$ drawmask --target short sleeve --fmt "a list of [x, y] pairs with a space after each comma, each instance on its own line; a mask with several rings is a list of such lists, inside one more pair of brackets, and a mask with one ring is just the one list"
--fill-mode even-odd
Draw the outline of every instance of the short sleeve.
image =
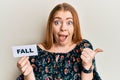
[[93, 50], [93, 46], [92, 45], [88, 40], [85, 39], [84, 38], [80, 44], [81, 51], [82, 50], [85, 48], [89, 48]]

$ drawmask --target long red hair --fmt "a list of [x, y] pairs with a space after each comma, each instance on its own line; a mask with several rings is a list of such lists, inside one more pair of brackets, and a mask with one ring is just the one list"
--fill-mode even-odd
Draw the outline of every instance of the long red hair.
[[52, 31], [52, 25], [53, 19], [55, 15], [56, 12], [62, 10], [71, 12], [73, 17], [73, 23], [74, 29], [73, 38], [72, 39], [73, 43], [77, 43], [77, 44], [81, 42], [82, 40], [81, 32], [80, 29], [80, 25], [78, 15], [76, 11], [70, 4], [66, 3], [61, 3], [63, 4], [59, 4], [54, 7], [49, 16], [46, 29], [46, 33], [45, 38], [42, 44], [43, 45], [46, 50], [47, 48], [47, 50], [51, 48], [54, 42], [54, 39]]

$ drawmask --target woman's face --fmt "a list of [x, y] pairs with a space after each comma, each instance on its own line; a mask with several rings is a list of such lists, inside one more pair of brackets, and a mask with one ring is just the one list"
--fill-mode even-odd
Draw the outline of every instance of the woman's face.
[[58, 45], [63, 45], [70, 44], [72, 42], [72, 38], [74, 29], [73, 24], [73, 17], [71, 13], [72, 12], [66, 11], [60, 10], [62, 11], [57, 11], [54, 17], [53, 23], [52, 24], [53, 30], [53, 34], [55, 41]]

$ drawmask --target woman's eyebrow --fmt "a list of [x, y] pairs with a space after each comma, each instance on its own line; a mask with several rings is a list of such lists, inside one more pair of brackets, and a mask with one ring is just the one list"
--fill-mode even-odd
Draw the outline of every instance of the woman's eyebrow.
[[73, 18], [72, 17], [68, 17], [67, 19], [66, 17], [66, 20], [70, 20], [68, 19], [73, 20]]
[[[63, 19], [60, 17], [54, 17], [54, 19]], [[67, 17], [66, 20], [70, 19], [74, 20], [73, 19], [72, 17]]]
[[52, 19], [62, 19], [59, 17], [55, 17]]

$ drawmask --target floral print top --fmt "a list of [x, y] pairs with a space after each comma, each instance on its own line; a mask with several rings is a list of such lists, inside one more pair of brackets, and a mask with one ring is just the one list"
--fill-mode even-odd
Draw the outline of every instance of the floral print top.
[[[92, 45], [91, 44], [88, 40], [83, 39], [83, 41], [72, 50], [67, 53], [53, 53], [43, 50], [39, 47], [37, 45], [38, 52], [38, 56], [31, 56], [29, 59], [30, 62], [33, 68], [36, 80], [81, 80], [81, 76], [82, 66], [81, 61], [82, 61], [80, 57], [82, 50], [87, 47], [88, 48], [93, 49]], [[95, 60], [93, 60], [93, 65], [95, 66], [93, 70], [93, 80], [101, 80], [101, 78], [100, 78], [98, 73], [97, 73], [95, 64]], [[24, 76], [22, 74], [15, 80], [24, 80]]]

